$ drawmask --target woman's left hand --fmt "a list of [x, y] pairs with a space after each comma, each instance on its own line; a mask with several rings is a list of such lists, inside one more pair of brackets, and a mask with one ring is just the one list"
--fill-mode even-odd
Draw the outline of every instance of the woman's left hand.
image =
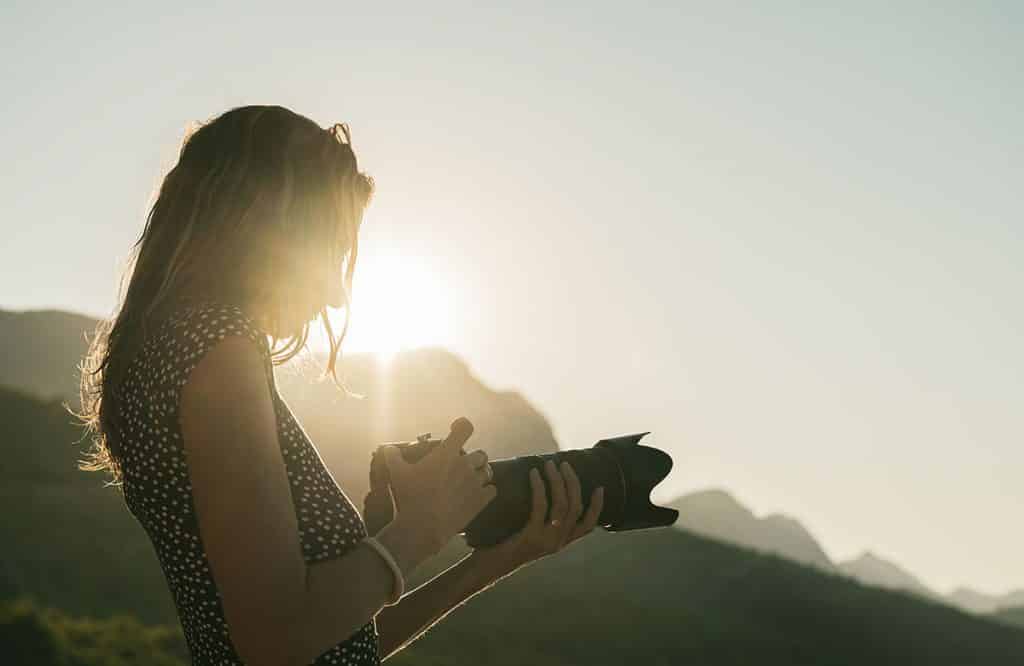
[[600, 486], [594, 490], [587, 510], [584, 516], [580, 481], [571, 465], [563, 460], [561, 464], [561, 474], [552, 460], [548, 459], [545, 469], [552, 495], [550, 519], [545, 523], [548, 504], [543, 481], [537, 468], [532, 468], [529, 473], [532, 495], [531, 514], [525, 526], [518, 532], [496, 545], [474, 550], [476, 559], [485, 558], [495, 567], [510, 572], [528, 563], [559, 551], [594, 530], [603, 507], [604, 488]]

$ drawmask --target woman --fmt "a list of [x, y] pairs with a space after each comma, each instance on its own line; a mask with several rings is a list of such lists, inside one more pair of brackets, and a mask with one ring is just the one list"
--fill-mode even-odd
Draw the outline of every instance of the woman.
[[[166, 175], [130, 261], [130, 274], [117, 316], [100, 325], [82, 371], [82, 419], [95, 439], [86, 468], [109, 471], [153, 543], [174, 600], [194, 664], [372, 664], [390, 656], [470, 596], [527, 563], [557, 551], [595, 528], [603, 493], [596, 491], [584, 516], [579, 481], [570, 467], [544, 469], [552, 491], [550, 522], [541, 473], [532, 470], [533, 507], [529, 523], [517, 534], [494, 547], [476, 550], [433, 580], [404, 595], [404, 579], [414, 567], [442, 549], [496, 494], [485, 452], [460, 453], [473, 428], [465, 418], [457, 419], [443, 445], [414, 465], [389, 453], [388, 463], [396, 507], [395, 519], [373, 538], [277, 390], [273, 369], [299, 352], [306, 343], [310, 322], [320, 318], [331, 344], [326, 370], [341, 390], [334, 364], [346, 332], [359, 226], [373, 191], [373, 180], [358, 170], [347, 126], [340, 124], [325, 130], [309, 119], [278, 106], [250, 106], [231, 109], [187, 135], [176, 166]], [[346, 309], [346, 324], [336, 339], [329, 324], [327, 306]]]

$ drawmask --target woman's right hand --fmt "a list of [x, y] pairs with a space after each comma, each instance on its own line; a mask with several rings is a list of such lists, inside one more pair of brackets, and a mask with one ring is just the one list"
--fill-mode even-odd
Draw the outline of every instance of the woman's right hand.
[[422, 458], [414, 463], [405, 462], [398, 447], [388, 447], [383, 451], [390, 478], [391, 490], [396, 506], [395, 519], [411, 529], [421, 530], [431, 555], [439, 552], [450, 539], [461, 532], [497, 495], [497, 487], [488, 482], [484, 467], [487, 463], [487, 454], [480, 449], [464, 455], [461, 450], [474, 430], [471, 422], [463, 416], [453, 421], [448, 437]]

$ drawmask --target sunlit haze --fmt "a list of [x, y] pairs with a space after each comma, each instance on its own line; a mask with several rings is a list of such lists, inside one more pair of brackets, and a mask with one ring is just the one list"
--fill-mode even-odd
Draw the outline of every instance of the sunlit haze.
[[0, 110], [0, 194], [5, 206], [0, 308], [61, 308], [106, 317], [115, 305], [118, 271], [140, 231], [151, 194], [172, 164], [186, 124], [243, 104], [282, 104], [321, 123], [349, 122], [360, 167], [375, 178], [378, 189], [362, 229], [349, 351], [443, 346], [458, 354], [487, 386], [518, 390], [550, 420], [562, 447], [588, 446], [603, 436], [651, 430], [651, 442], [671, 452], [677, 463], [660, 499], [701, 488], [722, 486], [759, 513], [783, 512], [801, 520], [837, 560], [869, 549], [905, 566], [941, 591], [963, 584], [994, 592], [1024, 586], [1024, 532], [1014, 524], [1024, 507], [1024, 299], [1024, 80], [1022, 3], [964, 3], [897, 10], [892, 3], [847, 3], [848, 10], [816, 8], [806, 3], [586, 4], [516, 3], [484, 8], [471, 3], [204, 5], [80, 3], [59, 10], [24, 1], [0, 9], [0, 52], [7, 95]]
[[[451, 347], [453, 343], [452, 311], [454, 303], [458, 301], [458, 292], [455, 286], [446, 281], [447, 274], [433, 271], [420, 257], [391, 253], [386, 251], [359, 258], [354, 276], [352, 315], [343, 345], [344, 352], [374, 352], [386, 360], [398, 351], [427, 346]], [[313, 352], [326, 352], [328, 343], [318, 325], [311, 327], [309, 346]], [[344, 310], [332, 310], [331, 325], [335, 335], [340, 334], [345, 322]]]

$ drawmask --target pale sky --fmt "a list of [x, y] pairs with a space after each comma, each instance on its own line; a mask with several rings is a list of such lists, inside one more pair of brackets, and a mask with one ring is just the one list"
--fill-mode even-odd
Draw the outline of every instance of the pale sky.
[[150, 195], [174, 160], [185, 124], [248, 103], [282, 104], [321, 123], [349, 122], [361, 165], [379, 184], [362, 239], [353, 343], [366, 349], [439, 344], [458, 352], [489, 386], [519, 390], [550, 419], [563, 447], [587, 446], [601, 437], [651, 429], [650, 443], [671, 451], [677, 465], [661, 497], [722, 485], [760, 513], [781, 511], [799, 518], [837, 559], [869, 549], [904, 566], [941, 591], [962, 583], [993, 592], [1024, 585], [1024, 408], [1022, 181], [1024, 177], [1024, 12], [1018, 3], [901, 4], [848, 2], [846, 9], [807, 9], [804, 3], [753, 3], [741, 6], [591, 2], [559, 7], [521, 2], [488, 9], [473, 3], [325, 3], [309, 11], [296, 4], [219, 3], [59, 7], [7, 2], [0, 14], [3, 254], [0, 308], [58, 307], [104, 316], [114, 307], [118, 270], [142, 227]]

